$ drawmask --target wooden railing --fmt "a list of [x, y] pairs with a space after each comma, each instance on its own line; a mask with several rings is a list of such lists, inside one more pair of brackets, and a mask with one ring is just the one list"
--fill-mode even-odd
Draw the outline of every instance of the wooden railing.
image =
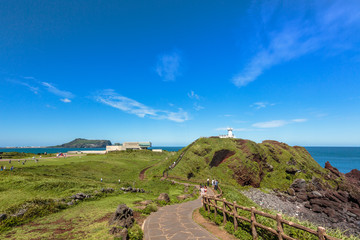
[[[302, 230], [316, 236], [321, 240], [340, 240], [340, 239], [327, 235], [323, 227], [318, 227], [317, 230], [314, 230], [292, 222], [287, 220], [283, 219], [281, 214], [277, 214], [276, 216], [257, 210], [253, 207], [250, 208], [238, 205], [236, 202], [230, 203], [224, 198], [219, 198], [215, 196], [203, 196], [204, 209], [210, 213], [211, 210], [210, 207], [213, 207], [215, 216], [215, 220], [217, 215], [218, 210], [222, 212], [223, 218], [223, 224], [226, 224], [230, 215], [233, 219], [233, 221], [235, 232], [238, 227], [238, 221], [244, 221], [250, 223], [251, 227], [251, 233], [254, 240], [258, 240], [258, 236], [256, 228], [261, 228], [277, 236], [279, 240], [287, 239], [290, 240], [296, 240], [296, 239], [285, 234], [283, 225], [285, 224], [291, 227]], [[276, 229], [269, 227], [257, 222], [256, 217], [257, 215], [272, 219], [276, 221]], [[245, 216], [241, 216], [238, 211], [239, 209], [250, 213], [250, 219], [246, 218]], [[218, 203], [223, 203], [219, 206]]]

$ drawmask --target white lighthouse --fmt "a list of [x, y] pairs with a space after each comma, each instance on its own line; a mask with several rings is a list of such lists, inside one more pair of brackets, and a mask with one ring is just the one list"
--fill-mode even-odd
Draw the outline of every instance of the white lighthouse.
[[226, 135], [219, 135], [219, 138], [235, 138], [235, 135], [233, 133], [233, 128], [229, 128], [231, 127], [227, 128], [228, 134]]

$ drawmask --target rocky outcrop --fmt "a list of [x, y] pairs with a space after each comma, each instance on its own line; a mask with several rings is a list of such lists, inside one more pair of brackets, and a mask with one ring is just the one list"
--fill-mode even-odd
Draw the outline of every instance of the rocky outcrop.
[[127, 192], [140, 193], [145, 193], [145, 190], [140, 188], [134, 188], [130, 187], [126, 188], [123, 187], [119, 188], [123, 191]]
[[[352, 232], [360, 232], [360, 210], [359, 197], [360, 189], [358, 189], [350, 183], [345, 180], [337, 190], [323, 183], [318, 178], [313, 178], [311, 181], [307, 182], [303, 179], [298, 179], [294, 180], [287, 192], [290, 195], [287, 200], [294, 202], [298, 202], [303, 204], [303, 206], [316, 213], [321, 214], [321, 219], [325, 215], [327, 217], [331, 227], [335, 228], [339, 226], [338, 224], [341, 223], [342, 229]], [[341, 173], [329, 163], [327, 163], [327, 167], [331, 172], [332, 178], [337, 177], [344, 177], [345, 175]]]
[[170, 202], [170, 198], [168, 194], [166, 193], [161, 193], [157, 199], [157, 200], [161, 201], [165, 201], [166, 203]]
[[116, 238], [124, 239], [128, 239], [128, 231], [127, 229], [131, 228], [134, 224], [135, 220], [134, 217], [133, 210], [130, 208], [125, 204], [119, 204], [115, 212], [109, 221], [109, 225], [111, 226], [109, 233], [115, 235]]

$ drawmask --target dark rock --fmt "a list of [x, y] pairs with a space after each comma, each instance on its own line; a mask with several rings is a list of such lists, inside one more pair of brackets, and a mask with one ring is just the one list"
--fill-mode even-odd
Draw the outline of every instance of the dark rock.
[[314, 212], [321, 213], [322, 212], [322, 208], [318, 205], [314, 204], [312, 206], [312, 211]]
[[7, 219], [7, 214], [0, 214], [0, 222], [6, 219]]
[[295, 167], [296, 163], [296, 160], [292, 157], [290, 157], [290, 160], [286, 163], [289, 165], [294, 165]]
[[340, 177], [340, 173], [338, 169], [332, 166], [329, 162], [328, 160], [325, 164], [325, 169], [331, 170], [329, 171], [331, 172], [337, 176]]
[[331, 218], [335, 218], [336, 216], [335, 210], [330, 208], [326, 208], [324, 209], [323, 210], [323, 211], [326, 215], [327, 213], [327, 216]]
[[293, 188], [289, 188], [287, 191], [290, 196], [295, 196], [295, 190]]
[[92, 196], [82, 193], [78, 193], [70, 197], [71, 198], [77, 200], [82, 200], [86, 198], [90, 198]]
[[355, 214], [359, 217], [360, 217], [360, 209], [356, 208], [351, 208], [353, 209], [349, 209], [349, 211]]
[[166, 193], [161, 193], [157, 199], [158, 200], [168, 202], [166, 203], [170, 202], [170, 198], [168, 194]]
[[11, 215], [11, 216], [16, 217], [20, 217], [24, 215], [27, 211], [29, 209], [25, 208], [24, 209], [20, 209], [16, 214]]
[[316, 198], [322, 198], [323, 196], [320, 192], [316, 191], [313, 191], [307, 194], [309, 199]]
[[345, 175], [346, 177], [355, 183], [356, 183], [360, 182], [360, 171], [356, 169], [351, 170], [348, 174], [347, 172]]
[[303, 179], [296, 179], [291, 185], [291, 186], [295, 191], [299, 191], [306, 188], [306, 181]]
[[123, 240], [127, 240], [129, 239], [128, 236], [128, 232], [127, 228], [116, 227], [112, 227], [109, 232], [110, 234], [114, 235], [115, 238], [118, 238]]
[[320, 191], [325, 190], [324, 185], [323, 187], [322, 181], [318, 178], [313, 177], [311, 181], [311, 184], [317, 189], [313, 189], [316, 190]]
[[104, 193], [111, 193], [115, 191], [113, 188], [102, 188], [100, 191]]
[[308, 196], [307, 196], [306, 192], [299, 192], [296, 196], [297, 198], [303, 201], [307, 201], [308, 200]]
[[109, 225], [114, 225], [120, 227], [126, 228], [130, 228], [132, 227], [134, 223], [133, 210], [130, 208], [125, 204], [119, 204], [116, 211], [112, 217], [109, 221]]

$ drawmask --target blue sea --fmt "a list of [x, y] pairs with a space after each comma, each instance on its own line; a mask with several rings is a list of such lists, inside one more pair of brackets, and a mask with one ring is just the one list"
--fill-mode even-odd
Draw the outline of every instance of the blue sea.
[[[330, 161], [331, 165], [337, 168], [340, 172], [345, 173], [349, 172], [353, 169], [357, 169], [360, 170], [360, 147], [305, 147], [314, 159], [323, 167], [325, 166], [325, 162]], [[36, 153], [34, 154], [47, 152], [48, 153], [55, 153], [73, 151], [96, 150], [105, 150], [105, 148], [47, 148], [0, 148], [0, 152], [15, 152]], [[173, 147], [155, 146], [149, 149], [161, 149], [169, 151], [178, 151], [184, 147]]]
[[329, 161], [332, 166], [337, 168], [340, 172], [345, 173], [349, 173], [352, 169], [356, 169], [360, 170], [360, 147], [305, 147], [311, 155], [320, 165], [320, 166], [325, 167], [325, 162]]
[[[46, 152], [49, 153], [58, 153], [60, 152], [65, 153], [69, 151], [81, 151], [106, 150], [105, 148], [0, 148], [0, 152], [18, 152], [31, 153], [38, 154], [38, 153], [42, 154]], [[160, 146], [156, 147], [152, 147], [148, 149], [162, 149], [168, 151], [178, 151], [184, 147], [165, 147]]]

